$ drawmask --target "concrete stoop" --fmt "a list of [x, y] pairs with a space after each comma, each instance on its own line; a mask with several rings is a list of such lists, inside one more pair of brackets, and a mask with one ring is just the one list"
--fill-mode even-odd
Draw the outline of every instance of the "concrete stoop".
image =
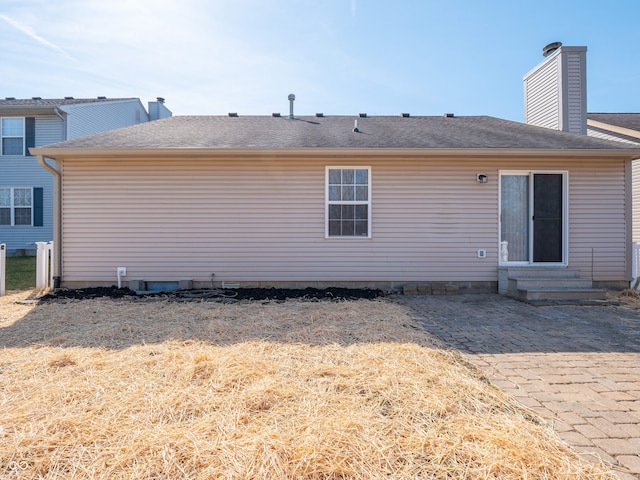
[[606, 300], [606, 290], [593, 288], [592, 280], [581, 278], [579, 271], [563, 267], [500, 267], [499, 272], [499, 293], [530, 303], [542, 303], [547, 302], [552, 303], [590, 301]]

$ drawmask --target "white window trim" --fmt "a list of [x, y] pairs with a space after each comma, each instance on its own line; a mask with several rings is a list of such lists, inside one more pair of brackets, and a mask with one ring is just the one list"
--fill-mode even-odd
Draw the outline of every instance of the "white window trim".
[[[371, 166], [339, 166], [325, 166], [325, 239], [346, 239], [350, 240], [359, 239], [370, 239], [372, 236], [372, 183]], [[335, 201], [329, 202], [329, 171], [335, 169], [346, 170], [344, 169], [364, 170], [368, 170], [368, 186], [367, 201], [341, 201], [339, 202]], [[343, 204], [364, 205], [368, 206], [367, 211], [368, 215], [367, 222], [367, 236], [329, 236], [329, 204]]]
[[[4, 145], [3, 138], [22, 138], [22, 155], [7, 155], [10, 156], [25, 156], [26, 152], [26, 126], [25, 117], [0, 117], [0, 156], [5, 156], [3, 146]], [[4, 119], [22, 119], [22, 136], [4, 136], [2, 133], [2, 124]]]
[[[569, 266], [569, 171], [565, 170], [548, 170], [500, 170], [498, 182], [498, 251], [499, 266], [525, 266], [540, 265], [538, 266], [550, 265]], [[548, 263], [534, 262], [529, 251], [531, 260], [527, 261], [502, 261], [500, 253], [502, 233], [501, 229], [502, 225], [500, 218], [502, 206], [501, 181], [501, 176], [515, 175], [528, 176], [531, 183], [534, 174], [563, 174], [563, 262]], [[529, 240], [530, 248], [532, 248], [533, 236], [533, 231], [529, 227]], [[530, 187], [529, 198], [530, 206], [533, 201], [533, 191]]]
[[[10, 223], [6, 224], [0, 225], [0, 227], [33, 227], [34, 223], [34, 187], [4, 187], [0, 186], [0, 189], [10, 189], [10, 206], [8, 207], [10, 210]], [[31, 213], [30, 223], [27, 225], [22, 224], [17, 226], [15, 223], [15, 209], [18, 208], [25, 208], [25, 206], [15, 206], [15, 200], [14, 189], [23, 189], [31, 191], [31, 205], [29, 206]], [[8, 208], [5, 206], [0, 206], [0, 208]]]

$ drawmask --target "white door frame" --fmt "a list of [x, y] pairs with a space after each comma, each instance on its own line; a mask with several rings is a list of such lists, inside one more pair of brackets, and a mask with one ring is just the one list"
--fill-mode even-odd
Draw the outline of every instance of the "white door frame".
[[[568, 236], [569, 214], [568, 195], [569, 176], [569, 172], [565, 170], [499, 170], [498, 195], [499, 207], [498, 230], [498, 252], [501, 252], [502, 228], [502, 176], [527, 176], [529, 184], [528, 200], [528, 260], [524, 261], [513, 261], [503, 260], [501, 253], [498, 257], [500, 265], [513, 266], [529, 266], [533, 265], [568, 266], [569, 256], [568, 248], [569, 242]], [[562, 174], [562, 213], [563, 217], [562, 228], [562, 262], [533, 262], [533, 255], [533, 210], [534, 198], [533, 183], [535, 174]]]

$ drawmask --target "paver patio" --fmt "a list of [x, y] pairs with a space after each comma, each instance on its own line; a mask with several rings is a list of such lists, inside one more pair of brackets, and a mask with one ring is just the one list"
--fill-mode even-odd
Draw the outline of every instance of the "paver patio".
[[629, 306], [612, 304], [593, 306], [576, 305], [534, 306], [494, 294], [481, 295], [433, 296], [405, 295], [397, 297], [428, 330], [465, 354], [472, 363], [486, 372], [493, 383], [513, 395], [522, 403], [553, 423], [560, 437], [587, 457], [599, 458], [611, 465], [621, 479], [640, 479], [640, 310]]

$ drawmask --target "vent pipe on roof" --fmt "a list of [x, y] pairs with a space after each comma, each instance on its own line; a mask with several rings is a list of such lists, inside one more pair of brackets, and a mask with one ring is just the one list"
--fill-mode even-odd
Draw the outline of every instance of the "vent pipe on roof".
[[290, 103], [290, 108], [289, 119], [294, 119], [294, 109], [293, 105], [295, 100], [295, 95], [293, 94], [289, 94], [288, 97], [288, 99]]
[[562, 42], [553, 42], [543, 47], [543, 56], [546, 57], [550, 55], [562, 46]]

